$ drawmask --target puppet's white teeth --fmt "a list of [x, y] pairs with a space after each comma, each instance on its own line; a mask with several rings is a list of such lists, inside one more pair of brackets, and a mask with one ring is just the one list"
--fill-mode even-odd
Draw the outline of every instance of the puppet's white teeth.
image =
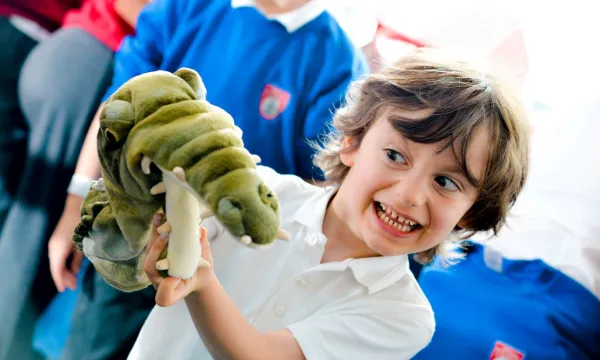
[[150, 189], [150, 193], [153, 195], [161, 194], [166, 192], [166, 186], [164, 182], [161, 182], [157, 184]]
[[247, 235], [242, 235], [244, 236], [241, 236], [240, 240], [244, 245], [248, 245], [252, 243], [252, 241], [251, 237]]
[[150, 170], [151, 160], [149, 157], [145, 156], [144, 155], [141, 161], [141, 166], [142, 170], [146, 175], [150, 174]]
[[92, 189], [99, 191], [106, 192], [106, 188], [105, 186], [104, 179], [103, 178], [99, 178], [98, 180], [92, 182]]
[[288, 233], [284, 230], [280, 228], [277, 233], [275, 237], [281, 240], [290, 240], [291, 238], [290, 234]]
[[166, 222], [157, 228], [157, 232], [160, 234], [167, 233], [171, 232], [171, 225], [167, 222]]
[[168, 258], [167, 258], [157, 261], [156, 265], [156, 269], [159, 270], [168, 270], [169, 268], [169, 263]]
[[184, 182], [186, 182], [185, 173], [182, 167], [175, 167], [173, 170], [174, 175], [181, 181]]

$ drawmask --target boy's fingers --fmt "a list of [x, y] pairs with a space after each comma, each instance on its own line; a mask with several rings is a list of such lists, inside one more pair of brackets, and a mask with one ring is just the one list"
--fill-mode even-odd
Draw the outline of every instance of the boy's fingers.
[[167, 245], [167, 240], [168, 234], [165, 233], [157, 237], [152, 245], [147, 251], [146, 257], [144, 263], [144, 270], [150, 279], [150, 280], [154, 282], [156, 278], [161, 278], [160, 274], [156, 268], [156, 264], [160, 255]]
[[168, 277], [163, 279], [157, 291], [156, 298], [155, 298], [157, 305], [162, 306], [170, 306], [176, 302], [185, 295], [185, 283], [181, 279], [172, 277]]
[[52, 278], [59, 292], [63, 292], [67, 286], [66, 285], [67, 280], [70, 274], [67, 267], [67, 259], [69, 254], [69, 250], [61, 247], [56, 247], [49, 250], [50, 269]]
[[65, 269], [62, 280], [63, 290], [66, 288], [73, 290], [75, 290], [77, 285], [77, 279], [72, 273]]
[[150, 235], [150, 238], [148, 242], [147, 249], [151, 249], [156, 241], [160, 235], [157, 230], [157, 229], [160, 225], [162, 223], [163, 215], [161, 214], [154, 214], [152, 218], [152, 227]]
[[207, 239], [207, 232], [206, 228], [202, 227], [200, 227], [200, 239], [201, 247], [204, 254], [205, 249], [207, 251], [211, 250], [210, 249], [210, 245], [208, 240]]
[[83, 260], [83, 253], [74, 250], [71, 265], [71, 270], [75, 276], [78, 274]]

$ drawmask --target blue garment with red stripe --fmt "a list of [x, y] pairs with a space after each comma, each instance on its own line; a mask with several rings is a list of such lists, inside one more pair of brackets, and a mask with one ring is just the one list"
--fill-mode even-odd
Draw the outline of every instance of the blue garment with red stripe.
[[419, 360], [434, 359], [500, 359], [499, 351], [505, 351], [504, 359], [544, 360], [567, 359], [571, 360], [600, 359], [600, 300], [584, 287], [563, 273], [539, 260], [530, 261], [505, 259], [490, 251], [484, 260], [484, 248], [476, 243], [470, 249], [466, 259], [456, 266], [446, 269], [434, 265], [423, 268], [420, 275], [419, 282], [434, 311], [436, 322], [436, 331], [430, 344], [414, 358]]

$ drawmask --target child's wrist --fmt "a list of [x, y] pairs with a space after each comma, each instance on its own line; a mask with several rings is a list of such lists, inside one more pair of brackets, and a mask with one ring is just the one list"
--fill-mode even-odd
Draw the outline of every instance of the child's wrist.
[[209, 291], [213, 288], [218, 285], [218, 280], [212, 268], [206, 269], [206, 273], [197, 280], [197, 284], [194, 288], [190, 293], [190, 295], [194, 295], [196, 296], [201, 295], [204, 291]]

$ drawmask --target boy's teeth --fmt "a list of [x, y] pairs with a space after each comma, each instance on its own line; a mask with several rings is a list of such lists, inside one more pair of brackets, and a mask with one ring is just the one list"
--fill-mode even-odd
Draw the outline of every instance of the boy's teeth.
[[[398, 215], [392, 211], [381, 211], [381, 209], [378, 213], [379, 218], [386, 223], [391, 226], [399, 230], [404, 232], [408, 232], [412, 230], [411, 225], [415, 224], [415, 223], [405, 219]], [[383, 209], [386, 205], [379, 205]]]

